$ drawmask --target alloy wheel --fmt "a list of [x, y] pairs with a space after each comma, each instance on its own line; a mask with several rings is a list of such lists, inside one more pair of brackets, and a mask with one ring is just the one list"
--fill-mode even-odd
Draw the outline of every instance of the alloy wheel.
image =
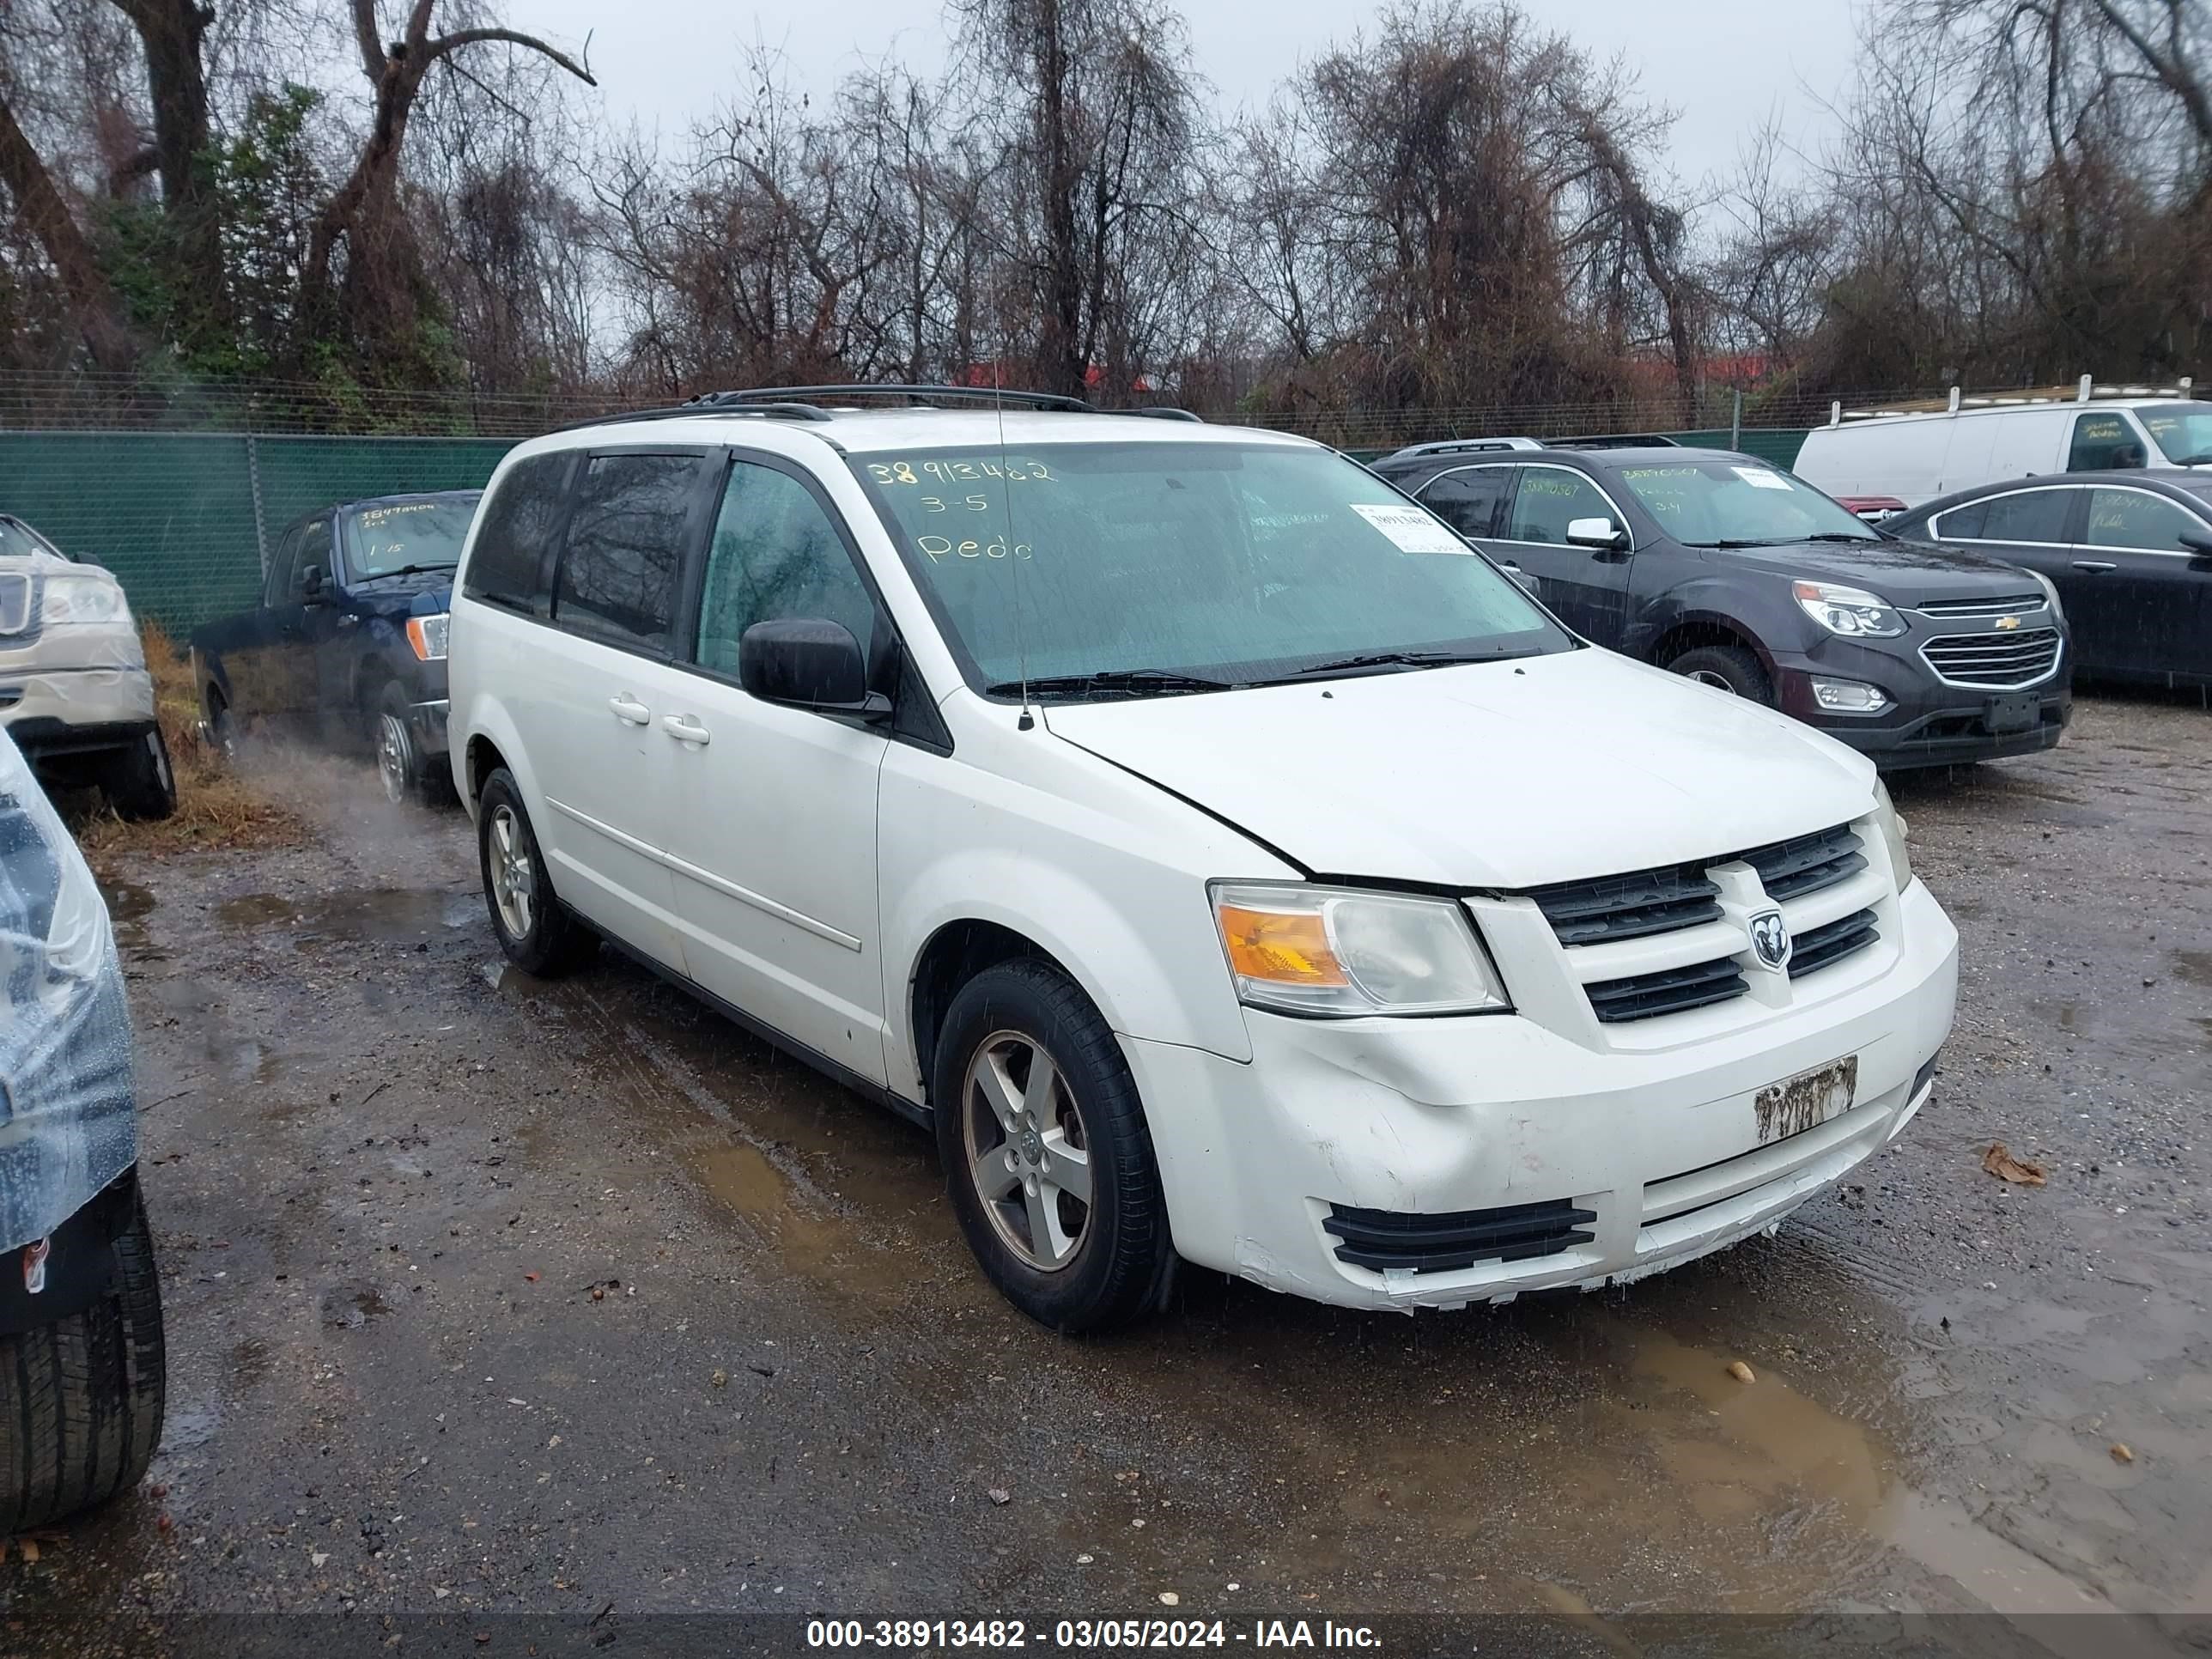
[[386, 799], [397, 804], [405, 801], [410, 787], [413, 757], [411, 739], [401, 718], [396, 714], [386, 713], [380, 716], [376, 749], [377, 764]]
[[1016, 1031], [1000, 1030], [983, 1040], [971, 1061], [963, 1096], [963, 1144], [974, 1187], [995, 1234], [1025, 1266], [1048, 1273], [1064, 1270], [1075, 1261], [1087, 1233], [1092, 1210], [1092, 1169], [1081, 1114], [1060, 1069], [1039, 1043]]
[[502, 804], [493, 810], [488, 828], [489, 852], [488, 867], [492, 898], [501, 925], [510, 939], [520, 942], [528, 937], [532, 924], [534, 872], [526, 836], [519, 817], [512, 807]]

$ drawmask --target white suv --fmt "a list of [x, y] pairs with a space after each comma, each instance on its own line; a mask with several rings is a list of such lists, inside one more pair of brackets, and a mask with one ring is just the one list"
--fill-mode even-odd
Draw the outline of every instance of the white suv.
[[1455, 1307], [1544, 1288], [1626, 1282], [1763, 1231], [1894, 1136], [1924, 1102], [1955, 1000], [1955, 930], [1907, 865], [1904, 832], [1868, 761], [1789, 718], [1582, 642], [1440, 521], [1354, 463], [1297, 437], [1008, 398], [1000, 409], [830, 407], [839, 388], [721, 397], [526, 442], [501, 465], [470, 535], [452, 614], [450, 672], [455, 781], [477, 823], [491, 918], [510, 957], [540, 974], [573, 969], [603, 936], [862, 1093], [933, 1127], [959, 1221], [988, 1274], [1025, 1312], [1066, 1331], [1127, 1321], [1160, 1304], [1177, 1259], [1346, 1306]]

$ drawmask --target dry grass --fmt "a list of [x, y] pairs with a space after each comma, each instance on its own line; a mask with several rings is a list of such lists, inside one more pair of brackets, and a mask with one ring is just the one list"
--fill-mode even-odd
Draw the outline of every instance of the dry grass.
[[143, 851], [158, 855], [189, 849], [255, 848], [293, 844], [306, 837], [309, 827], [297, 814], [270, 798], [263, 780], [246, 775], [200, 738], [200, 706], [188, 662], [157, 623], [147, 622], [141, 628], [146, 660], [154, 681], [157, 716], [175, 773], [179, 804], [173, 815], [165, 822], [129, 823], [118, 818], [95, 794], [64, 803], [81, 844], [88, 855]]

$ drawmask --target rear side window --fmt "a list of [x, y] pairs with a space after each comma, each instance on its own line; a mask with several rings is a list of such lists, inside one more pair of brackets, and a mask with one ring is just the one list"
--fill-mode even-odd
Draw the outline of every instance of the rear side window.
[[2195, 515], [2170, 500], [2136, 489], [2102, 489], [2092, 490], [2086, 544], [2104, 548], [2175, 552], [2191, 551], [2180, 538], [2187, 532], [2202, 538], [2208, 533], [2205, 524]]
[[1979, 538], [1984, 540], [2057, 544], [2064, 542], [2067, 520], [2076, 492], [2055, 489], [2021, 492], [1987, 499]]
[[710, 545], [696, 659], [704, 667], [735, 676], [740, 641], [746, 629], [763, 621], [821, 618], [841, 623], [868, 652], [876, 621], [876, 610], [831, 517], [811, 491], [793, 477], [770, 467], [739, 461], [732, 465]]
[[1462, 469], [1444, 473], [1431, 480], [1418, 495], [1421, 502], [1463, 536], [1474, 538], [1494, 536], [1498, 507], [1514, 470], [1510, 466]]
[[463, 589], [470, 596], [543, 617], [550, 614], [552, 558], [565, 514], [565, 484], [571, 457], [564, 453], [530, 457], [510, 468], [483, 508], [483, 520], [469, 557]]
[[619, 454], [591, 458], [578, 481], [556, 591], [554, 618], [557, 623], [624, 647], [665, 655], [673, 648], [675, 616], [681, 585], [687, 526], [702, 461], [696, 455]]
[[1558, 545], [1566, 545], [1568, 526], [1577, 519], [1600, 518], [1617, 524], [1619, 515], [1591, 482], [1577, 472], [1554, 467], [1528, 467], [1522, 471], [1509, 520], [1506, 538], [1514, 541]]
[[2142, 442], [2125, 416], [2115, 412], [2081, 414], [2074, 421], [2067, 470], [2074, 471], [2142, 467], [2146, 460]]

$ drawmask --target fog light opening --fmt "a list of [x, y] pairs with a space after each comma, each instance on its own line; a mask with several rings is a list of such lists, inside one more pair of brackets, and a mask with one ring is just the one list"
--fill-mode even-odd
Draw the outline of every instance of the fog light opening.
[[1810, 682], [1817, 705], [1824, 711], [1842, 714], [1879, 714], [1890, 706], [1890, 701], [1879, 687], [1856, 682], [1814, 678]]

